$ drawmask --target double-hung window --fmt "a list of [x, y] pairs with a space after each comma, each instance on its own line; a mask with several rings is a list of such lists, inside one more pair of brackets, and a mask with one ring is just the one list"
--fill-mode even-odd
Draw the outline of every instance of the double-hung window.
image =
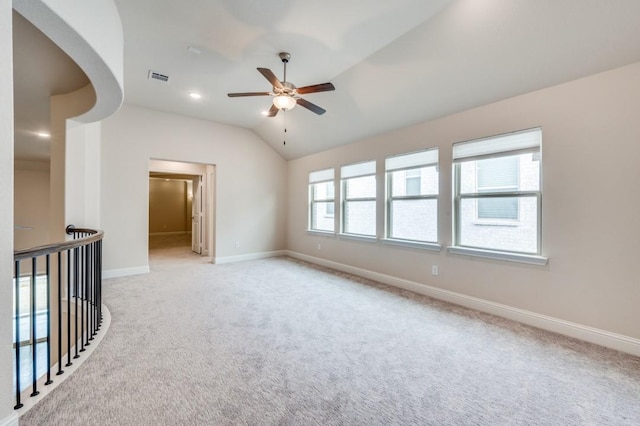
[[347, 234], [376, 237], [376, 161], [369, 161], [342, 166], [341, 170], [342, 196], [342, 233]]
[[386, 219], [386, 236], [390, 239], [404, 240], [425, 243], [438, 243], [438, 192], [439, 187], [438, 170], [438, 148], [423, 151], [390, 157], [386, 159], [385, 166], [387, 182]]
[[330, 232], [334, 232], [335, 226], [334, 214], [335, 204], [334, 175], [334, 168], [311, 172], [309, 175], [309, 230], [313, 231]]
[[541, 130], [538, 128], [509, 134], [454, 144], [453, 149], [454, 173], [454, 247], [460, 247], [528, 255], [541, 255], [541, 175], [540, 171], [541, 155]]

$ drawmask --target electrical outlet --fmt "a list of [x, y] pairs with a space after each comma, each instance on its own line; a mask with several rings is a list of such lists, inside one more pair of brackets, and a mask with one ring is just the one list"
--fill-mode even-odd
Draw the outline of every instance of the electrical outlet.
[[321, 243], [318, 243], [317, 245], [317, 249], [319, 250], [323, 250], [322, 249]]
[[236, 248], [239, 248], [240, 247], [240, 243], [241, 242], [237, 241], [235, 243]]
[[439, 273], [439, 269], [437, 265], [432, 265], [432, 275], [437, 276]]

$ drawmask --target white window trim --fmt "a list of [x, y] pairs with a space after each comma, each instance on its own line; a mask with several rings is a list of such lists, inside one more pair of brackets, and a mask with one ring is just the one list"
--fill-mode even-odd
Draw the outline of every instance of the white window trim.
[[[429, 148], [429, 149], [413, 152], [394, 155], [385, 159], [385, 181], [386, 185], [385, 198], [385, 236], [382, 241], [392, 245], [401, 245], [409, 247], [416, 247], [432, 249], [435, 247], [439, 251], [441, 246], [437, 243], [440, 237], [440, 231], [439, 226], [440, 220], [439, 216], [440, 194], [439, 188], [437, 194], [422, 195], [400, 196], [393, 197], [391, 193], [392, 182], [393, 180], [392, 176], [394, 172], [405, 170], [408, 171], [431, 167], [435, 167], [438, 175], [438, 183], [440, 183], [439, 170], [439, 148]], [[416, 240], [407, 240], [399, 238], [395, 238], [390, 235], [392, 231], [391, 205], [394, 200], [428, 200], [432, 199], [436, 201], [436, 241]], [[407, 158], [410, 161], [402, 161]]]
[[543, 256], [537, 255], [522, 254], [511, 252], [496, 251], [483, 249], [472, 248], [461, 246], [447, 246], [448, 253], [476, 257], [487, 258], [496, 260], [507, 261], [543, 266], [548, 264], [548, 258]]
[[318, 236], [331, 237], [335, 238], [336, 234], [334, 231], [326, 231], [310, 229], [307, 229], [306, 231], [308, 235], [314, 235]]
[[375, 243], [379, 240], [376, 236], [365, 235], [361, 234], [343, 233], [339, 233], [338, 236], [340, 239], [344, 239], [358, 241], [366, 242]]
[[[334, 229], [330, 231], [312, 228], [313, 216], [313, 212], [314, 204], [319, 203], [334, 203], [335, 207], [335, 179], [319, 180], [315, 180], [311, 179], [311, 175], [315, 173], [319, 174], [334, 169], [327, 169], [319, 172], [312, 172], [310, 175], [310, 181], [308, 185], [308, 196], [309, 200], [308, 207], [308, 218], [307, 231], [310, 232], [328, 233], [335, 234], [335, 221], [334, 224]], [[329, 182], [333, 183], [334, 189], [334, 195], [332, 199], [327, 198], [327, 199], [316, 200], [313, 194], [313, 187], [318, 184], [327, 183]]]
[[[361, 162], [343, 165], [340, 170], [341, 175], [340, 180], [340, 231], [339, 235], [343, 237], [351, 237], [362, 240], [372, 240], [377, 241], [377, 178], [376, 170], [377, 164], [376, 160], [367, 160]], [[367, 234], [360, 234], [345, 232], [346, 210], [347, 203], [352, 202], [371, 202], [372, 200], [376, 206], [374, 213], [374, 226], [376, 230], [373, 235]], [[348, 180], [361, 178], [373, 176], [376, 183], [376, 195], [373, 197], [368, 197], [348, 198], [346, 187]]]
[[[449, 252], [455, 254], [465, 254], [473, 256], [541, 265], [546, 265], [549, 259], [541, 255], [542, 251], [542, 170], [540, 168], [539, 185], [538, 191], [516, 191], [512, 193], [490, 193], [460, 194], [460, 187], [461, 183], [460, 162], [475, 161], [483, 159], [522, 154], [528, 152], [541, 153], [541, 128], [534, 128], [511, 133], [457, 143], [453, 144], [453, 210], [452, 221], [454, 246], [448, 247]], [[537, 197], [538, 214], [537, 223], [538, 227], [537, 236], [537, 243], [538, 253], [525, 253], [477, 248], [459, 245], [459, 234], [461, 202], [462, 198], [479, 198], [493, 195], [506, 196], [533, 196]], [[504, 150], [489, 148], [486, 143], [492, 140], [507, 142]], [[467, 149], [477, 142], [482, 148], [477, 151]]]
[[417, 249], [428, 250], [440, 252], [443, 247], [437, 243], [408, 240], [389, 238], [380, 239], [381, 243], [386, 245], [395, 246], [405, 247]]

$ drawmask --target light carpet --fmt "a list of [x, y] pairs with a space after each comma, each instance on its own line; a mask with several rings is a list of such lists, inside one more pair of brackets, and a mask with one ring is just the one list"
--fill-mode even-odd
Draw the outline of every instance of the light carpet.
[[213, 266], [181, 247], [154, 250], [150, 274], [105, 280], [103, 297], [112, 315], [112, 325], [100, 346], [78, 371], [20, 419], [20, 425], [507, 425], [640, 425], [640, 359], [635, 357], [410, 293], [366, 280], [283, 257]]

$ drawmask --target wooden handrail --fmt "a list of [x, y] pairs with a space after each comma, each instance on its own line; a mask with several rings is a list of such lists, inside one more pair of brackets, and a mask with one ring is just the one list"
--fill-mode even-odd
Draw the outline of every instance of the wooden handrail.
[[76, 228], [72, 225], [69, 225], [65, 230], [68, 235], [76, 233], [85, 233], [92, 234], [85, 237], [67, 241], [43, 245], [31, 248], [23, 249], [14, 251], [14, 261], [19, 260], [27, 259], [44, 255], [63, 251], [83, 246], [92, 242], [98, 241], [102, 239], [104, 234], [102, 230], [97, 230], [82, 228]]

